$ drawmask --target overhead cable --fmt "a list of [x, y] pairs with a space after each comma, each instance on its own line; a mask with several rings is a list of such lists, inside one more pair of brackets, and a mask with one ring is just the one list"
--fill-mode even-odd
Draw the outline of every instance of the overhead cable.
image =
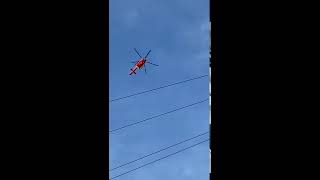
[[133, 94], [125, 96], [110, 100], [109, 102], [112, 102], [127, 98], [134, 96], [135, 96], [146, 93], [160, 89], [172, 86], [183, 83], [194, 80], [202, 78], [207, 76], [209, 75], [203, 75], [201, 76], [200, 76], [193, 78], [178, 82], [167, 85], [152, 89], [148, 90]]
[[156, 162], [164, 159], [179, 153], [186, 150], [196, 146], [205, 142], [209, 141], [209, 139], [202, 141], [198, 143], [188, 147], [175, 152], [176, 153], [173, 153], [158, 159], [151, 162], [145, 164], [136, 168], [123, 173], [110, 178], [109, 179], [109, 180], [114, 179], [129, 173], [137, 170], [141, 168]]
[[197, 104], [204, 103], [202, 102], [208, 101], [209, 98], [207, 98], [207, 99], [199, 101], [195, 103], [185, 106], [178, 108], [174, 110], [169, 111], [155, 116], [149, 118], [136, 122], [126, 125], [123, 126], [109, 131], [109, 133], [111, 133], [119, 130], [125, 128], [135, 125], [139, 124], [146, 121], [159, 117], [164, 115], [169, 114], [174, 112], [188, 107], [193, 106]]
[[112, 171], [119, 168], [127, 165], [140, 160], [150, 156], [158, 153], [162, 151], [166, 150], [170, 148], [178, 145], [191, 140], [204, 135], [209, 133], [207, 132], [205, 132], [191, 138], [187, 139], [175, 144], [161, 149], [157, 151], [146, 155], [141, 157], [129, 162], [123, 164], [113, 168], [108, 171]]

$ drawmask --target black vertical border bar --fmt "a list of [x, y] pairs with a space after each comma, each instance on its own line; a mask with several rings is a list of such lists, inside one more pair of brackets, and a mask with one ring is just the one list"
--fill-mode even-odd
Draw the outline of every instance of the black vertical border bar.
[[[12, 146], [10, 150], [13, 154], [7, 156], [12, 164], [5, 164], [14, 170], [8, 176], [22, 176], [14, 179], [72, 179], [105, 180], [108, 176], [108, 151], [107, 147], [108, 141], [108, 66], [108, 1], [99, 0], [97, 1], [43, 1], [39, 4], [30, 2], [22, 4], [15, 3], [13, 7], [21, 7], [18, 10], [14, 8], [10, 13], [18, 18], [11, 20], [13, 26], [9, 29], [16, 34], [7, 35], [13, 43], [14, 51], [10, 54], [19, 56], [12, 59], [14, 69], [6, 76], [17, 78], [12, 81], [12, 92], [18, 93], [9, 97], [14, 108], [12, 121], [18, 129], [13, 129], [6, 135], [16, 139], [10, 140]], [[6, 125], [6, 129], [11, 127]]]
[[214, 29], [215, 38], [214, 43], [215, 60], [215, 75], [216, 79], [215, 86], [215, 90], [216, 94], [215, 98], [216, 106], [216, 112], [215, 110], [216, 116], [216, 148], [215, 146], [216, 154], [216, 169], [217, 179], [223, 179], [222, 168], [222, 135], [222, 118], [223, 104], [222, 99], [223, 95], [222, 88], [222, 81], [221, 83], [222, 77], [221, 78], [222, 71], [222, 67], [221, 46], [222, 45], [221, 38], [222, 34], [221, 29], [221, 13], [222, 8], [221, 1], [219, 0], [214, 0], [213, 15], [215, 21], [214, 26], [215, 31]]
[[218, 11], [219, 7], [218, 4], [218, 0], [212, 0], [210, 4], [210, 22], [211, 26], [210, 31], [211, 35], [210, 52], [210, 66], [211, 74], [210, 78], [211, 84], [210, 96], [211, 100], [211, 115], [210, 134], [210, 138], [211, 162], [211, 168], [210, 179], [219, 179], [220, 175], [219, 166], [219, 157], [220, 153], [218, 149], [219, 145], [219, 136], [218, 131], [219, 127], [219, 119], [220, 117], [218, 105], [219, 104], [218, 100], [220, 93], [218, 89], [219, 84], [218, 79], [220, 78], [217, 72], [221, 70], [218, 66], [217, 52], [218, 52], [217, 46], [219, 35], [217, 32], [218, 20]]
[[105, 127], [105, 131], [102, 132], [102, 140], [106, 143], [103, 143], [102, 151], [104, 151], [103, 158], [102, 172], [103, 172], [101, 180], [102, 179], [109, 179], [109, 1], [105, 0], [103, 0], [103, 4], [105, 8], [105, 11], [103, 11], [102, 18], [103, 22], [104, 22], [103, 26], [102, 31], [104, 31], [103, 41], [102, 52], [106, 52], [103, 57], [102, 60], [104, 59], [103, 64], [104, 69], [105, 67], [105, 71], [103, 71], [103, 77], [104, 85], [103, 89], [102, 89], [104, 93], [103, 105], [102, 107], [106, 110], [101, 112], [105, 112], [103, 118], [105, 121], [101, 124]]
[[215, 57], [215, 40], [215, 28], [214, 30], [215, 22], [213, 16], [212, 18], [213, 11], [211, 4], [212, 5], [214, 6], [214, 1], [210, 2], [210, 9], [209, 13], [210, 19], [209, 18], [210, 24], [210, 60], [209, 64], [210, 70], [210, 84], [211, 82], [210, 91], [210, 96], [212, 104], [211, 107], [210, 117], [211, 121], [210, 126], [210, 144], [211, 164], [211, 168], [210, 179], [216, 179], [216, 152], [215, 148], [216, 140], [216, 132], [214, 128], [212, 131], [212, 126], [215, 128], [216, 119], [214, 118], [213, 114], [215, 114], [216, 105], [215, 100], [215, 83], [214, 66], [213, 61]]

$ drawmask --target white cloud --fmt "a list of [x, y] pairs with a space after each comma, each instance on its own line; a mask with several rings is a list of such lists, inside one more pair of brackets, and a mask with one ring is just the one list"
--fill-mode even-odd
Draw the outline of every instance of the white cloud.
[[209, 21], [204, 21], [200, 26], [200, 31], [204, 33], [209, 33], [209, 25], [210, 27]]
[[198, 61], [205, 62], [209, 62], [209, 50], [204, 50], [200, 52], [195, 55], [195, 59]]
[[187, 168], [184, 168], [182, 173], [184, 177], [185, 176], [190, 177], [191, 176], [194, 174], [193, 170], [191, 168], [185, 167]]

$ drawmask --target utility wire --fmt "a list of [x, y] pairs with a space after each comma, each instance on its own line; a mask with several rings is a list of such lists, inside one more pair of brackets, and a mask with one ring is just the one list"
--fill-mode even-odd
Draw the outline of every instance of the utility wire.
[[209, 132], [205, 132], [193, 137], [180, 142], [170, 146], [164, 148], [157, 151], [144, 156], [136, 159], [134, 160], [123, 164], [109, 170], [110, 171], [112, 171], [119, 168], [127, 165], [140, 160], [147, 157], [158, 153], [165, 150], [178, 145], [191, 140], [203, 135], [208, 133]]
[[124, 175], [139, 169], [143, 167], [156, 162], [169, 157], [176, 154], [191, 148], [207, 141], [209, 141], [209, 139], [208, 139], [204, 141], [203, 141], [188, 147], [181, 150], [177, 151], [174, 153], [170, 154], [166, 156], [153, 161], [143, 165], [131, 170], [118, 175], [113, 177], [109, 178], [109, 180], [114, 179], [116, 178]]
[[115, 131], [117, 131], [121, 129], [125, 128], [141, 123], [145, 121], [151, 120], [151, 119], [155, 118], [171, 113], [182, 109], [202, 103], [208, 100], [208, 98], [206, 99], [201, 101], [185, 106], [179, 108], [174, 110], [163, 113], [149, 118], [133, 123], [117, 128], [110, 131], [108, 132], [111, 133]]
[[194, 80], [202, 78], [207, 76], [209, 75], [203, 75], [201, 76], [200, 76], [193, 78], [178, 82], [163, 86], [153, 89], [148, 90], [133, 94], [125, 96], [110, 100], [109, 102], [112, 102], [127, 98], [138, 95], [149, 92], [154, 91], [159, 89], [164, 88], [175, 85], [182, 83], [183, 83]]

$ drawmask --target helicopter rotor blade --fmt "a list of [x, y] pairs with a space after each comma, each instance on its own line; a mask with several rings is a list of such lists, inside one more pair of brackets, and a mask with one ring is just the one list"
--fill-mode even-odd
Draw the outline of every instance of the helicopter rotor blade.
[[144, 63], [145, 74], [147, 74], [146, 67], [146, 65]]
[[147, 63], [151, 64], [155, 66], [160, 66], [147, 61], [146, 63]]
[[145, 57], [144, 58], [145, 60], [151, 51], [150, 49], [149, 51]]
[[142, 58], [142, 57], [138, 52], [135, 47], [134, 49], [136, 53], [137, 53], [140, 58]]

